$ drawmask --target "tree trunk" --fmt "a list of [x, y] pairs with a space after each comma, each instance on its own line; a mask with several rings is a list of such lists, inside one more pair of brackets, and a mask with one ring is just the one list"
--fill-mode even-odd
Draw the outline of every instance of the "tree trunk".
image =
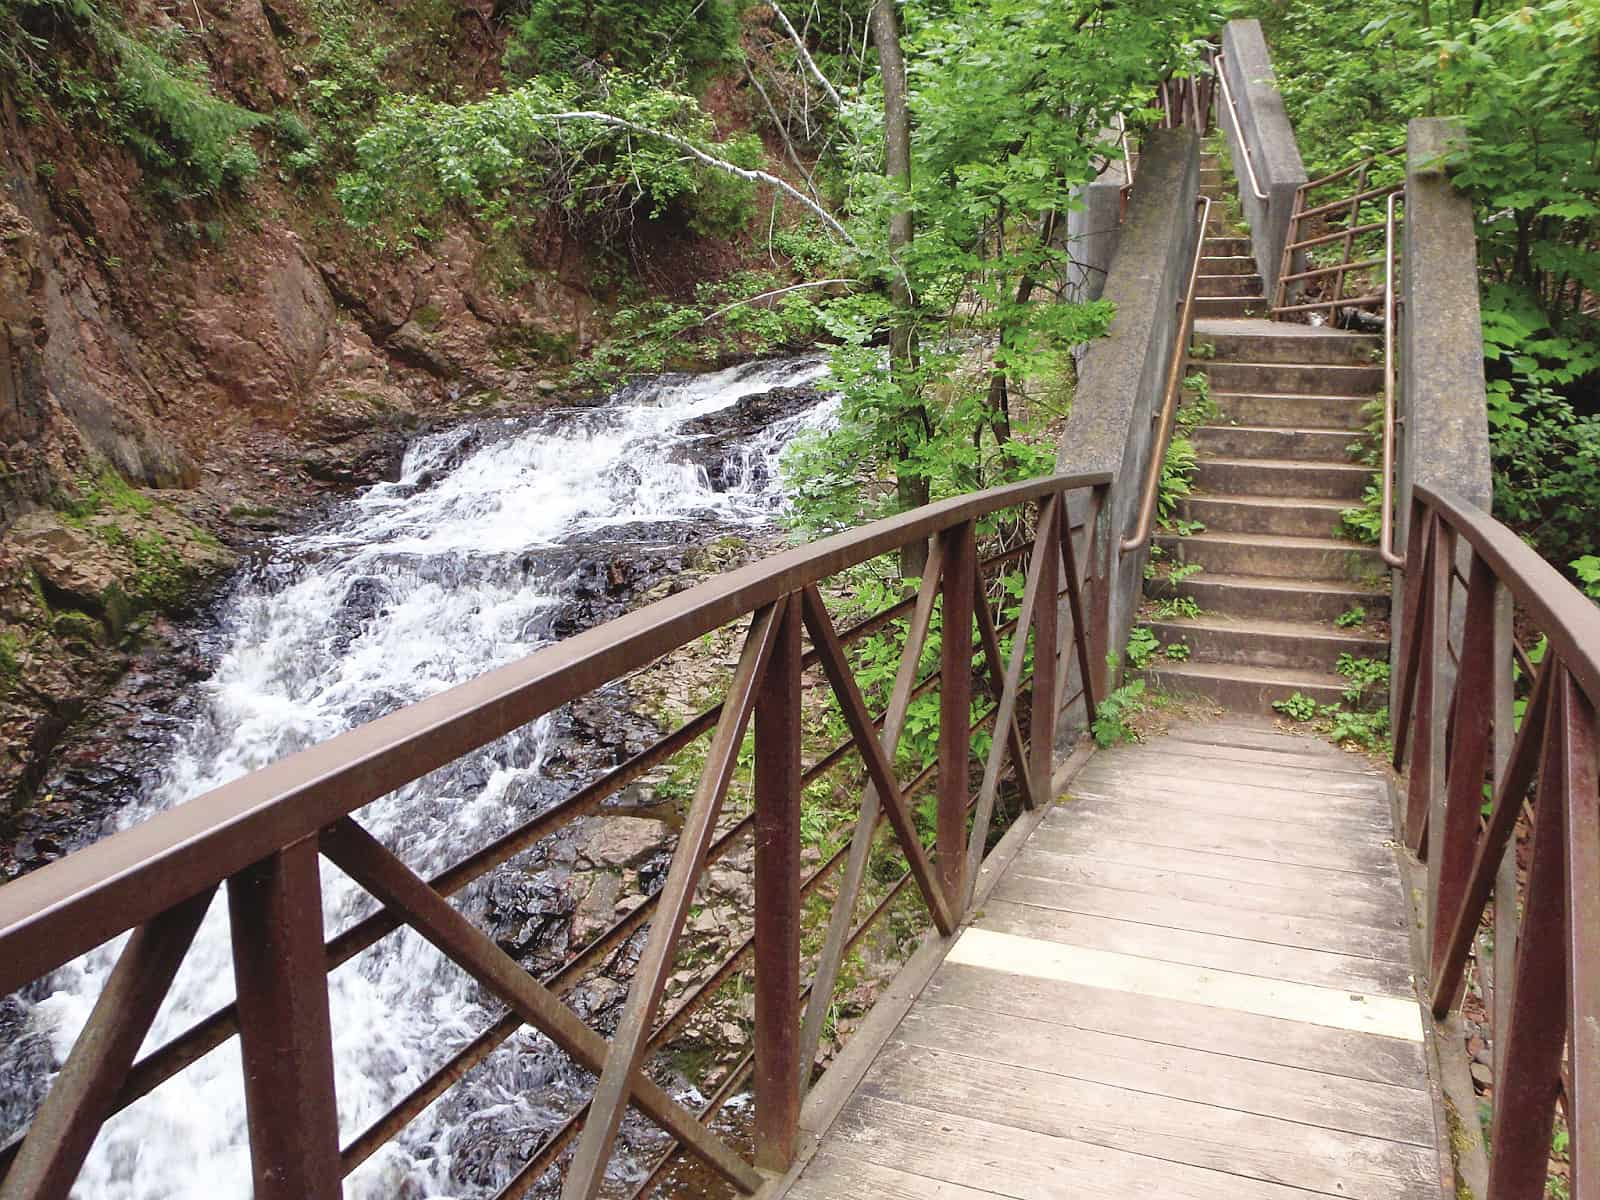
[[[869, 17], [871, 33], [879, 54], [885, 109], [885, 174], [903, 200], [890, 217], [888, 244], [891, 259], [890, 294], [898, 312], [890, 337], [890, 370], [904, 397], [906, 424], [926, 432], [929, 423], [915, 378], [917, 353], [914, 302], [910, 286], [900, 262], [900, 253], [914, 238], [913, 218], [909, 205], [911, 185], [911, 141], [905, 66], [897, 14], [892, 0], [876, 0]], [[901, 511], [917, 508], [929, 501], [929, 484], [925, 477], [903, 471], [916, 445], [915, 435], [907, 432], [895, 445], [897, 501]], [[905, 547], [901, 555], [902, 575], [919, 575], [926, 564], [926, 546]]]

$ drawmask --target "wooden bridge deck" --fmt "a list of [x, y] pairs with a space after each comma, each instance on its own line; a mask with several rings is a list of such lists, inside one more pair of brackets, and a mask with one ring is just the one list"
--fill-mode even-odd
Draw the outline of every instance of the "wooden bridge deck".
[[883, 1046], [787, 1194], [795, 1200], [872, 1196], [924, 1200], [1163, 1197], [1281, 1200], [1317, 1195], [1376, 1200], [1439, 1195], [1443, 1141], [1427, 1076], [1422, 1014], [1412, 983], [1412, 947], [1385, 781], [1359, 758], [1237, 718], [1223, 724], [1183, 727], [1143, 745], [1095, 754], [1011, 861], [968, 926]]

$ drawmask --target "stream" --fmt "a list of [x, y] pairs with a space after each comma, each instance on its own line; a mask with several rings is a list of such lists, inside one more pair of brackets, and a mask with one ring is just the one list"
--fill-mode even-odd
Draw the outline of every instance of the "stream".
[[[124, 827], [308, 746], [477, 676], [612, 615], [680, 564], [686, 547], [771, 525], [782, 506], [776, 460], [795, 434], [827, 423], [834, 406], [811, 386], [825, 374], [825, 358], [814, 355], [634, 383], [598, 406], [469, 424], [419, 438], [407, 451], [399, 482], [374, 485], [304, 531], [282, 537], [239, 575], [218, 613], [216, 671], [195, 687], [188, 715], [163, 749], [154, 784], [118, 816]], [[525, 1028], [346, 1180], [347, 1197], [479, 1197], [493, 1194], [588, 1093], [593, 1080]], [[502, 1011], [465, 974], [408, 930], [384, 940], [329, 976], [341, 1142], [347, 1142]], [[106, 1124], [72, 1194], [93, 1200], [220, 1199], [250, 1196], [249, 1156], [237, 1042], [232, 1040]], [[585, 769], [569, 713], [556, 712], [358, 811], [363, 825], [425, 877], [572, 792]], [[121, 945], [119, 938], [11, 998], [2, 1031], [21, 1030], [0, 1051], [0, 1143], [25, 1124], [85, 1020]], [[147, 1053], [234, 997], [225, 900], [215, 901], [144, 1046]], [[322, 865], [325, 923], [330, 936], [373, 909], [374, 901], [325, 860]], [[460, 894], [456, 906], [479, 924], [498, 887], [528, 871], [525, 854]], [[612, 1167], [620, 1182], [641, 1170], [640, 1131], [630, 1119]]]

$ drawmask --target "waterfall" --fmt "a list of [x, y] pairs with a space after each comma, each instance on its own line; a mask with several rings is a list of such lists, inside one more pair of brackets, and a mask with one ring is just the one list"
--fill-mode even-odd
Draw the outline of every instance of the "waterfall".
[[[824, 358], [814, 355], [694, 376], [665, 376], [625, 388], [603, 405], [469, 425], [422, 437], [407, 450], [399, 482], [375, 485], [305, 532], [284, 537], [237, 579], [221, 611], [219, 664], [166, 754], [157, 785], [122, 814], [127, 826], [315, 743], [524, 656], [569, 630], [573, 580], [592, 568], [596, 552], [675, 534], [680, 542], [769, 523], [781, 506], [776, 459], [796, 432], [828, 421], [833, 405], [820, 397], [744, 441], [718, 471], [720, 490], [686, 452], [699, 436], [683, 427], [755, 395], [817, 381], [825, 372]], [[330, 974], [330, 996], [341, 1141], [348, 1141], [494, 1019], [500, 1011], [465, 974], [412, 932], [402, 930]], [[348, 1179], [347, 1197], [489, 1196], [586, 1095], [593, 1081], [526, 1028]], [[237, 1040], [218, 1049], [106, 1124], [73, 1193], [96, 1200], [249, 1197], [251, 1179]], [[515, 826], [572, 790], [571, 771], [556, 779], [546, 767], [561, 748], [562, 724], [555, 713], [362, 809], [360, 822], [425, 877]], [[145, 1044], [146, 1053], [233, 999], [225, 898], [212, 907]], [[120, 947], [121, 939], [83, 957], [24, 993], [26, 1037], [47, 1039], [58, 1063], [73, 1045]], [[374, 908], [373, 900], [325, 861], [322, 865], [325, 923], [330, 936]], [[16, 1086], [14, 1048], [0, 1050], [0, 1129], [26, 1120], [28, 1105], [4, 1100]], [[470, 916], [480, 916], [492, 877], [463, 892], [456, 902]]]

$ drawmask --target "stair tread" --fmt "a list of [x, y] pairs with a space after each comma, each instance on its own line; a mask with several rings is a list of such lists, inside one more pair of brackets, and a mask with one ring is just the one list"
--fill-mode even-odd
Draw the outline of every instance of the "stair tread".
[[1358, 581], [1346, 579], [1310, 579], [1290, 577], [1262, 576], [1207, 571], [1192, 577], [1192, 581], [1221, 586], [1246, 587], [1297, 593], [1319, 593], [1336, 592], [1369, 596], [1388, 597], [1388, 589], [1383, 586], [1364, 586]]
[[1265, 318], [1200, 318], [1195, 323], [1195, 335], [1231, 335], [1264, 336], [1283, 339], [1301, 340], [1305, 339], [1324, 340], [1332, 339], [1353, 342], [1364, 342], [1376, 348], [1381, 345], [1381, 338], [1375, 334], [1366, 334], [1320, 326], [1293, 325]]
[[1250, 495], [1193, 491], [1186, 499], [1272, 508], [1291, 508], [1310, 507], [1338, 515], [1351, 506], [1349, 500], [1320, 497], [1289, 497]]
[[1388, 645], [1384, 639], [1339, 629], [1322, 622], [1299, 621], [1254, 617], [1231, 617], [1226, 614], [1209, 612], [1197, 618], [1184, 618], [1150, 619], [1142, 623], [1153, 626], [1289, 637], [1382, 645]]
[[1206, 545], [1237, 544], [1274, 547], [1286, 550], [1307, 549], [1347, 551], [1375, 555], [1378, 548], [1344, 539], [1316, 536], [1209, 530], [1190, 534], [1158, 533], [1157, 538]]
[[1198, 461], [1208, 464], [1237, 467], [1264, 467], [1276, 469], [1292, 469], [1313, 472], [1330, 471], [1371, 475], [1374, 468], [1362, 464], [1318, 461], [1313, 460], [1270, 458], [1242, 458], [1234, 456], [1215, 456], [1201, 454]]
[[1287, 433], [1323, 435], [1348, 435], [1353, 431], [1349, 428], [1314, 425], [1299, 425], [1277, 426], [1251, 423], [1249, 424], [1209, 424], [1196, 427], [1198, 431], [1209, 430], [1256, 433], [1279, 435]]
[[[1272, 370], [1299, 370], [1370, 373], [1381, 369], [1381, 363], [1327, 363], [1280, 361], [1263, 361], [1244, 359], [1201, 359], [1205, 366], [1250, 367], [1264, 368]], [[1214, 278], [1232, 278], [1225, 276], [1215, 276]]]
[[1344, 393], [1322, 393], [1226, 391], [1212, 390], [1212, 398], [1231, 397], [1239, 397], [1262, 400], [1287, 401], [1316, 401], [1320, 400], [1357, 401], [1365, 401], [1379, 398], [1381, 393], [1354, 394]]
[[1342, 691], [1349, 686], [1347, 680], [1335, 673], [1226, 663], [1198, 663], [1187, 660], [1180, 662], [1168, 660], [1144, 668], [1147, 672], [1181, 677], [1230, 679], [1248, 683], [1302, 687], [1335, 687]]

